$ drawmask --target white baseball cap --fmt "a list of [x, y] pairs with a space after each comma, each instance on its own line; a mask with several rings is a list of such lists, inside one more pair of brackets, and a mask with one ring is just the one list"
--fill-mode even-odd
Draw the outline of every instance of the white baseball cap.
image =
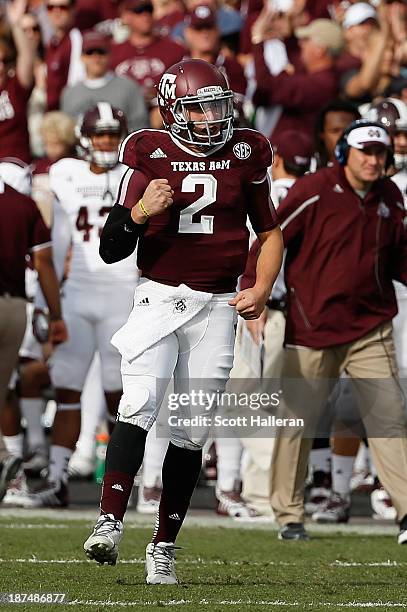
[[346, 140], [349, 146], [362, 150], [367, 146], [375, 144], [379, 144], [386, 148], [391, 147], [391, 140], [389, 135], [385, 129], [379, 126], [370, 125], [354, 128], [348, 135]]
[[362, 24], [364, 22], [369, 19], [377, 20], [377, 12], [373, 6], [365, 2], [359, 2], [352, 5], [346, 10], [343, 22], [343, 28], [347, 29], [353, 26]]

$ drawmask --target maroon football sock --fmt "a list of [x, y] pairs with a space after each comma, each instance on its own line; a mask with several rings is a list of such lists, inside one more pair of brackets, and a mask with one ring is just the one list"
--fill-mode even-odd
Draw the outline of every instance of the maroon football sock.
[[140, 468], [143, 458], [147, 431], [137, 426], [118, 421], [115, 426], [110, 439], [106, 455], [105, 471], [100, 508], [102, 514], [112, 514], [117, 519], [122, 520], [126, 511], [135, 476]]
[[122, 521], [127, 508], [128, 502], [132, 489], [134, 481], [134, 476], [121, 472], [106, 472], [103, 481], [102, 495], [100, 505], [101, 514], [113, 514], [114, 518]]
[[162, 476], [163, 488], [157, 517], [155, 530], [152, 541], [156, 543], [161, 542], [175, 542], [185, 517], [200, 473], [202, 462], [202, 450], [192, 450], [178, 447], [170, 443], [163, 463]]

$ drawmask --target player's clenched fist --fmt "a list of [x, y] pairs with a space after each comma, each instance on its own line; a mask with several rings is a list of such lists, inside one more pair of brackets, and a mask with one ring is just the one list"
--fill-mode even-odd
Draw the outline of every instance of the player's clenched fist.
[[267, 300], [267, 295], [262, 294], [253, 287], [253, 288], [243, 290], [238, 293], [233, 299], [229, 301], [229, 305], [234, 306], [238, 314], [244, 319], [249, 320], [257, 319], [262, 313], [265, 307], [265, 304]]
[[145, 191], [142, 198], [132, 209], [131, 215], [133, 220], [137, 223], [145, 223], [148, 219], [150, 217], [160, 214], [172, 205], [174, 192], [167, 179], [155, 179], [150, 182]]

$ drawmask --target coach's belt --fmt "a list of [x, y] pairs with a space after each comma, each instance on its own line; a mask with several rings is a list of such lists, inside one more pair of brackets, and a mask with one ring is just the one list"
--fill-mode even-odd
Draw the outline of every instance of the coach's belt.
[[280, 299], [271, 299], [267, 300], [266, 305], [269, 309], [280, 311], [284, 313], [286, 312], [287, 306], [286, 302], [284, 297]]

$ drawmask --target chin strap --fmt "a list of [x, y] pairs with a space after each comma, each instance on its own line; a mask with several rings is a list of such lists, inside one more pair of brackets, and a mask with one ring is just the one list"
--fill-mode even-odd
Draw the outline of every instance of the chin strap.
[[112, 168], [117, 165], [118, 161], [118, 152], [116, 151], [112, 152], [108, 152], [92, 150], [92, 160], [99, 166], [103, 168]]

